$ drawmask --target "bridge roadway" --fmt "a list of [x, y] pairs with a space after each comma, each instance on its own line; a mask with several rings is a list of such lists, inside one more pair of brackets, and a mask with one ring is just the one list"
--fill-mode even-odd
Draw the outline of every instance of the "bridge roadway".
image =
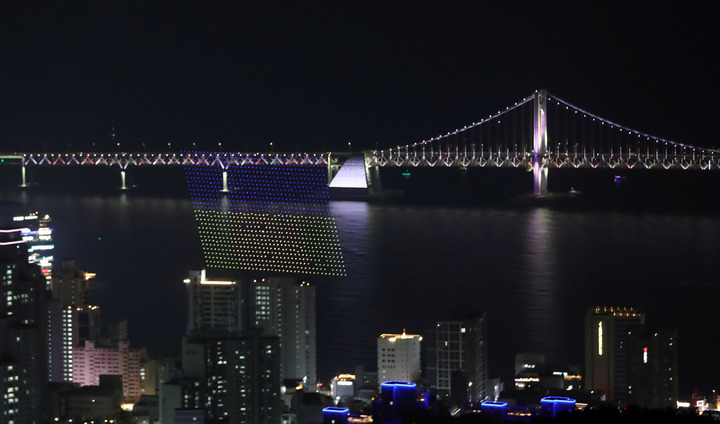
[[[284, 153], [264, 152], [249, 153], [235, 152], [92, 152], [29, 153], [25, 152], [0, 153], [0, 165], [13, 165], [21, 167], [22, 187], [26, 187], [26, 167], [47, 166], [96, 166], [115, 167], [120, 170], [122, 188], [126, 190], [125, 173], [129, 167], [153, 166], [208, 166], [221, 168], [226, 179], [226, 168], [233, 166], [276, 165], [284, 166], [303, 165], [327, 166], [329, 185], [348, 157], [364, 155], [367, 182], [380, 178], [375, 170], [379, 167], [401, 167], [405, 168], [424, 167], [496, 167], [519, 168], [534, 171], [534, 154], [506, 151], [500, 154], [490, 151], [468, 156], [466, 152], [454, 151], [416, 152], [407, 150], [383, 151], [304, 153], [290, 152]], [[542, 158], [542, 168], [639, 169], [656, 169], [660, 170], [679, 169], [720, 170], [720, 155], [711, 150], [709, 154], [692, 152], [675, 155], [652, 153], [645, 155], [615, 153], [599, 154], [589, 157], [578, 152], [549, 151]]]
[[[518, 167], [532, 169], [532, 153], [505, 152], [498, 154], [491, 151], [484, 154], [467, 155], [459, 152], [430, 154], [421, 154], [403, 151], [390, 152], [378, 151], [356, 152], [290, 153], [194, 152], [161, 153], [155, 152], [136, 152], [98, 153], [76, 152], [34, 153], [0, 153], [0, 163], [5, 165], [38, 166], [103, 166], [116, 167], [122, 170], [132, 166], [182, 166], [193, 165], [218, 166], [222, 168], [245, 165], [317, 165], [334, 166], [336, 171], [348, 157], [364, 155], [367, 166], [394, 167]], [[705, 154], [647, 155], [608, 153], [596, 153], [593, 157], [571, 152], [550, 152], [543, 158], [543, 167], [614, 168], [619, 166], [623, 168], [670, 169], [698, 169], [707, 170], [720, 168], [720, 154]]]
[[[546, 154], [542, 160], [542, 166], [546, 168], [581, 168], [602, 169], [606, 168], [639, 169], [685, 169], [716, 170], [720, 169], [720, 155], [680, 155], [650, 156], [632, 154], [625, 155], [609, 154], [597, 154], [592, 157], [583, 157], [565, 154]], [[366, 155], [366, 162], [368, 166], [395, 167], [506, 167], [533, 169], [533, 154], [515, 154], [510, 153], [501, 155], [486, 155], [486, 157], [471, 157], [459, 155], [429, 156], [412, 156], [408, 154], [394, 155]]]
[[218, 167], [223, 170], [223, 179], [226, 180], [227, 173], [226, 169], [231, 166], [274, 165], [288, 166], [295, 165], [301, 166], [305, 165], [326, 166], [328, 171], [328, 184], [347, 158], [351, 153], [278, 153], [206, 152], [59, 152], [47, 153], [14, 152], [10, 153], [0, 153], [0, 165], [13, 165], [21, 167], [22, 180], [21, 187], [27, 187], [26, 172], [26, 167], [53, 166], [94, 166], [115, 167], [120, 170], [122, 189], [127, 189], [125, 178], [128, 167], [153, 166], [207, 166]]
[[205, 153], [193, 152], [170, 152], [166, 153], [156, 152], [64, 152], [42, 153], [24, 153], [16, 152], [0, 154], [0, 159], [5, 163], [18, 164], [24, 166], [60, 165], [115, 166], [121, 169], [126, 169], [131, 166], [195, 165], [219, 166], [223, 168], [232, 165], [256, 165], [260, 164], [279, 165], [327, 165], [332, 153], [261, 153], [209, 152]]

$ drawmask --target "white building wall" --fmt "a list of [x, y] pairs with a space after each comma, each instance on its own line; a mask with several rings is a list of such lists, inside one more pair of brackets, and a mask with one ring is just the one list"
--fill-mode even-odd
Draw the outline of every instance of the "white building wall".
[[421, 366], [421, 345], [422, 337], [418, 335], [409, 335], [404, 333], [402, 334], [383, 334], [377, 340], [378, 376], [378, 380], [379, 384], [390, 380], [414, 382], [420, 380]]

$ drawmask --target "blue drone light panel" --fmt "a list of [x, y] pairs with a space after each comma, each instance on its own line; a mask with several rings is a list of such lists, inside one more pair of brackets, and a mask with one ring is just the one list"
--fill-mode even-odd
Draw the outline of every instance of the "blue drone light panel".
[[262, 165], [221, 166], [188, 165], [184, 168], [200, 235], [207, 268], [241, 269], [254, 271], [328, 275], [346, 275], [334, 218], [329, 211], [326, 167], [320, 165]]

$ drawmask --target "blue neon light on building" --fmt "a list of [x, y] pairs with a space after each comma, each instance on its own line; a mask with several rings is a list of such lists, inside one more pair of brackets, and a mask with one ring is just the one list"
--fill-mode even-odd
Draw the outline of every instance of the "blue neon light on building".
[[504, 419], [507, 417], [507, 410], [508, 404], [507, 402], [491, 401], [485, 401], [481, 403], [481, 413], [482, 413], [495, 418]]
[[560, 413], [571, 412], [575, 410], [576, 406], [576, 400], [566, 397], [553, 396], [549, 396], [541, 399], [541, 413], [546, 416], [550, 416], [555, 417]]
[[381, 388], [382, 406], [381, 411], [383, 423], [395, 423], [402, 419], [404, 414], [416, 408], [416, 390], [417, 386], [415, 383], [400, 381], [388, 381], [381, 384]]
[[347, 424], [348, 422], [349, 409], [340, 407], [327, 407], [322, 409], [323, 419], [323, 424]]

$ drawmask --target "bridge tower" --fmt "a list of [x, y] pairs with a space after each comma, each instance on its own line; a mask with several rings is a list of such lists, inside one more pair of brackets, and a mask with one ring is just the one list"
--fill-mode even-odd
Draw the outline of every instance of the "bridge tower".
[[540, 90], [535, 93], [534, 98], [533, 118], [534, 122], [534, 151], [533, 162], [534, 184], [534, 195], [538, 196], [547, 195], [547, 190], [548, 169], [545, 165], [545, 157], [547, 150], [547, 90]]

